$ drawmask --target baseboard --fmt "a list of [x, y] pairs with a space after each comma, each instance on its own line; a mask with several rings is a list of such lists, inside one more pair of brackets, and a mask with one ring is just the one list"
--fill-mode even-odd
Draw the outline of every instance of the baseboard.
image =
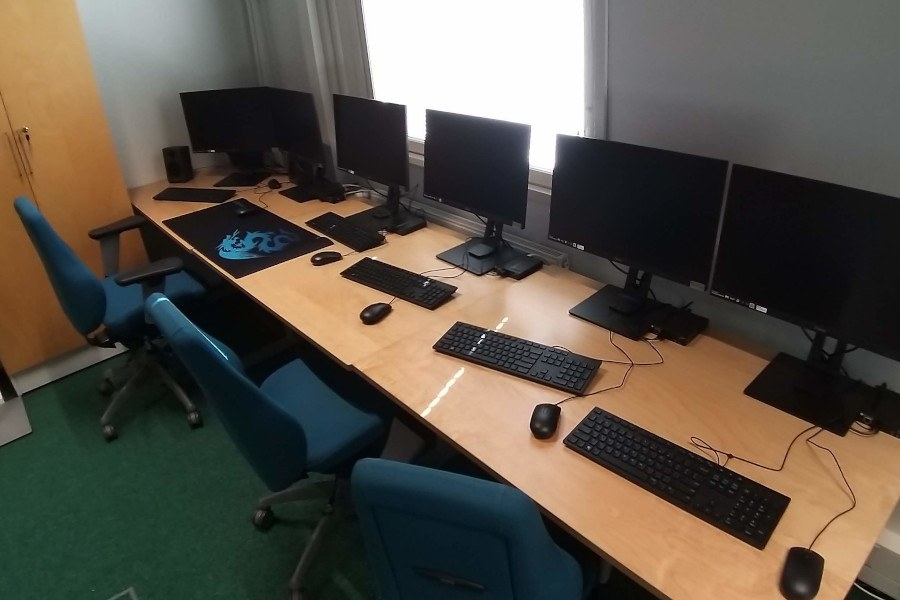
[[17, 397], [0, 400], [0, 446], [4, 445], [31, 433], [32, 429], [21, 399]]
[[9, 376], [17, 392], [21, 395], [83, 369], [113, 357], [127, 351], [125, 347], [116, 345], [116, 348], [111, 349], [86, 346], [36, 366]]

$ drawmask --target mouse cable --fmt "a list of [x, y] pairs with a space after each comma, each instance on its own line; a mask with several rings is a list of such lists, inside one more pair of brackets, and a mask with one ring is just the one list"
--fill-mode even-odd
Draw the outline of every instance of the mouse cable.
[[451, 267], [438, 268], [426, 270], [419, 273], [419, 274], [424, 276], [430, 273], [440, 272], [449, 270], [460, 269], [460, 272], [454, 275], [446, 276], [441, 276], [437, 275], [431, 276], [431, 278], [440, 279], [447, 279], [458, 278], [466, 272], [462, 267], [454, 266], [449, 266]]
[[[643, 340], [651, 346], [660, 358], [660, 362], [650, 363], [635, 363], [624, 349], [619, 346], [613, 339], [613, 332], [609, 330], [609, 341], [614, 346], [628, 358], [629, 362], [613, 361], [604, 361], [616, 364], [625, 364], [629, 365], [624, 374], [620, 382], [616, 385], [611, 386], [586, 394], [578, 395], [578, 394], [567, 397], [555, 403], [558, 406], [567, 401], [577, 398], [581, 398], [588, 397], [621, 388], [625, 385], [629, 375], [635, 366], [649, 366], [661, 364], [665, 361], [661, 354], [649, 340]], [[553, 346], [559, 348], [564, 348], [560, 346]]]
[[842, 511], [830, 519], [820, 531], [816, 535], [811, 543], [809, 544], [808, 549], [811, 550], [813, 546], [819, 538], [833, 522], [855, 509], [857, 505], [857, 498], [841, 466], [837, 457], [832, 450], [813, 441], [813, 439], [823, 431], [821, 428], [818, 432], [806, 440], [807, 443], [829, 453], [838, 469], [843, 481], [846, 486], [850, 496], [852, 503], [850, 507]]
[[[814, 429], [818, 430], [805, 439], [806, 443], [829, 453], [834, 461], [847, 488], [852, 502], [851, 506], [832, 517], [813, 539], [807, 549], [811, 550], [813, 545], [834, 521], [853, 510], [857, 505], [857, 500], [852, 488], [849, 483], [835, 454], [828, 448], [812, 440], [825, 430], [817, 426], [810, 426], [799, 433], [793, 438], [786, 451], [781, 463], [777, 468], [764, 465], [714, 448], [701, 439], [692, 435], [690, 443], [708, 455], [707, 450], [714, 452], [717, 464], [724, 467], [731, 458], [769, 471], [778, 472], [782, 471], [789, 455], [795, 443], [805, 434]], [[725, 463], [720, 462], [720, 454], [726, 457]]]
[[854, 587], [861, 592], [876, 600], [891, 600], [887, 597], [878, 595], [870, 591], [855, 581], [853, 584]]
[[[784, 469], [787, 459], [794, 445], [800, 437], [814, 429], [820, 430], [808, 438], [809, 440], [820, 432], [822, 429], [814, 425], [806, 428], [797, 434], [790, 443], [782, 459], [781, 464], [777, 467], [767, 466], [714, 447], [701, 438], [694, 436], [690, 437], [691, 444], [708, 456], [714, 456], [717, 465], [724, 467], [732, 459], [749, 464], [768, 471], [779, 472]], [[724, 462], [720, 461], [723, 455], [725, 458]]]

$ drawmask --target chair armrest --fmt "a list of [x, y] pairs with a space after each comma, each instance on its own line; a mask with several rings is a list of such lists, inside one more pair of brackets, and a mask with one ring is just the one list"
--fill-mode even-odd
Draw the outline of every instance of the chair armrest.
[[117, 235], [125, 231], [137, 228], [147, 222], [146, 218], [141, 215], [133, 215], [94, 229], [88, 232], [88, 236], [92, 239], [96, 240], [100, 240], [111, 235]]
[[170, 257], [145, 265], [118, 273], [114, 278], [115, 282], [121, 286], [125, 286], [140, 283], [149, 282], [153, 280], [160, 280], [166, 276], [183, 270], [183, 262], [180, 258], [174, 257]]

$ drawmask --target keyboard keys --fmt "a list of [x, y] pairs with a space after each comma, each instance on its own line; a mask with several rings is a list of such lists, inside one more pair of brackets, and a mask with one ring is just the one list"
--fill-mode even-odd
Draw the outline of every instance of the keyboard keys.
[[564, 440], [565, 445], [637, 485], [729, 534], [759, 549], [764, 548], [788, 505], [790, 498], [716, 464], [599, 408], [594, 408]]
[[343, 277], [426, 308], [433, 310], [452, 297], [457, 288], [449, 284], [414, 273], [387, 263], [366, 257], [340, 273]]
[[349, 222], [343, 217], [332, 212], [327, 212], [306, 222], [312, 228], [358, 252], [364, 251], [381, 245], [384, 241], [384, 236], [379, 233], [366, 230]]
[[582, 394], [601, 365], [601, 361], [461, 322], [457, 322], [432, 346], [436, 351], [574, 394]]

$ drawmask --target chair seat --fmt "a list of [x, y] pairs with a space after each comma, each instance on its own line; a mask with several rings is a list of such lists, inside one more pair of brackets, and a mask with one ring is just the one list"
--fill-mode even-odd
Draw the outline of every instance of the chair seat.
[[[126, 340], [132, 338], [144, 329], [144, 299], [141, 285], [119, 286], [112, 277], [107, 277], [102, 283], [107, 300], [107, 307], [103, 321], [112, 339]], [[206, 292], [201, 284], [184, 271], [166, 277], [164, 294], [177, 304], [200, 298]]]
[[295, 360], [278, 369], [263, 382], [259, 389], [303, 425], [307, 441], [307, 471], [330, 474], [343, 463], [380, 438], [384, 429], [384, 420], [374, 409], [352, 404], [329, 387], [301, 360]]

